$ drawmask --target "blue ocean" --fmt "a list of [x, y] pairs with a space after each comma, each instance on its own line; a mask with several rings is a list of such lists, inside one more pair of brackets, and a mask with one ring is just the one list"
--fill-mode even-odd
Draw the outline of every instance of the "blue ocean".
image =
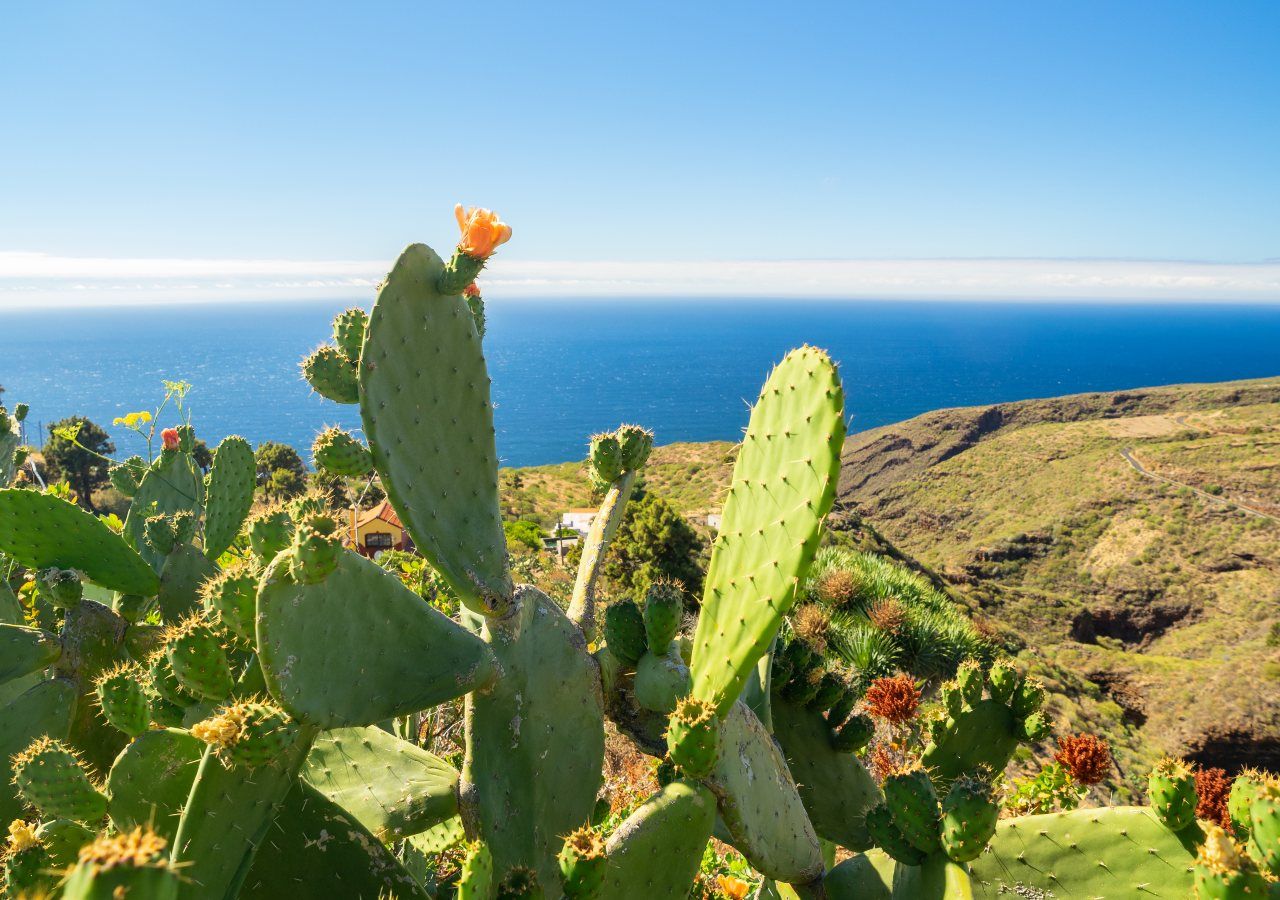
[[[1252, 306], [749, 300], [664, 300], [491, 300], [486, 348], [493, 384], [499, 454], [506, 465], [532, 465], [582, 458], [588, 434], [631, 421], [653, 428], [659, 443], [737, 438], [763, 378], [788, 349], [806, 342], [827, 348], [841, 366], [852, 430], [866, 429], [937, 408], [1172, 383], [1280, 375], [1280, 307]], [[109, 428], [122, 454], [140, 450], [135, 437], [109, 423], [127, 411], [154, 407], [163, 394], [162, 379], [190, 381], [194, 386], [188, 399], [197, 433], [212, 445], [228, 433], [286, 442], [304, 451], [324, 424], [359, 427], [358, 412], [314, 397], [299, 373], [299, 360], [328, 336], [330, 318], [348, 303], [334, 302], [0, 311], [0, 380], [6, 404], [27, 401], [35, 429], [69, 414], [83, 414]]]

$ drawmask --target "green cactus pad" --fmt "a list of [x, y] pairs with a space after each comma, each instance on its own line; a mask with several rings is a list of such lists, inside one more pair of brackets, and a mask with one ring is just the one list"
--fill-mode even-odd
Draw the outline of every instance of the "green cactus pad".
[[710, 838], [716, 819], [715, 796], [706, 788], [690, 780], [676, 780], [663, 787], [620, 824], [607, 843], [608, 864], [601, 896], [613, 900], [646, 900], [686, 897], [699, 868], [705, 846]]
[[116, 490], [125, 497], [132, 498], [136, 493], [142, 479], [145, 475], [147, 467], [141, 457], [136, 455], [128, 458], [121, 464], [111, 466], [108, 472], [109, 479]]
[[99, 708], [108, 724], [130, 737], [135, 737], [147, 730], [150, 719], [150, 705], [145, 689], [146, 678], [144, 670], [135, 663], [126, 663], [101, 674], [95, 681], [95, 691]]
[[296, 777], [316, 732], [312, 727], [302, 728], [293, 744], [268, 764], [252, 769], [252, 777], [247, 777], [243, 768], [226, 766], [218, 758], [212, 745], [206, 748], [200, 762], [172, 844], [172, 858], [184, 874], [183, 900], [221, 900], [233, 896], [248, 870], [249, 864], [284, 799], [296, 782]]
[[317, 394], [339, 404], [356, 404], [359, 400], [359, 389], [356, 365], [337, 347], [330, 345], [321, 345], [302, 361], [302, 372], [305, 379]]
[[975, 897], [995, 897], [1030, 888], [1058, 896], [1106, 897], [1110, 900], [1148, 900], [1153, 897], [1185, 899], [1191, 891], [1194, 846], [1166, 828], [1148, 808], [1118, 807], [1103, 809], [1086, 809], [1001, 820], [988, 851], [970, 863]]
[[882, 787], [886, 803], [893, 815], [894, 821], [908, 840], [918, 849], [927, 853], [939, 850], [941, 810], [938, 799], [928, 773], [924, 769], [916, 767], [892, 773], [885, 778]]
[[[482, 641], [441, 614], [372, 561], [344, 550], [332, 575], [317, 585], [298, 584], [285, 575], [289, 555], [281, 555], [263, 576], [258, 595], [257, 645], [267, 685], [274, 698], [295, 718], [326, 728], [362, 726], [427, 708], [466, 693], [488, 682], [494, 675], [492, 655]], [[351, 640], [358, 635], [363, 652], [351, 653]]]
[[1019, 720], [1009, 708], [993, 699], [985, 699], [970, 709], [964, 711], [941, 742], [928, 745], [921, 759], [940, 783], [945, 783], [965, 772], [985, 767], [995, 772], [1003, 772], [1021, 739]]
[[208, 483], [204, 528], [204, 552], [208, 558], [215, 560], [230, 547], [245, 521], [253, 503], [257, 472], [253, 451], [245, 438], [230, 435], [220, 443], [215, 453]]
[[629, 668], [636, 666], [648, 647], [643, 613], [635, 602], [629, 599], [623, 599], [606, 606], [604, 614], [604, 635], [606, 643], [614, 657]]
[[1150, 774], [1148, 781], [1148, 794], [1152, 809], [1168, 828], [1180, 832], [1196, 821], [1196, 809], [1198, 802], [1194, 772], [1182, 760], [1166, 759], [1160, 761]]
[[804, 884], [822, 876], [824, 865], [820, 844], [783, 755], [757, 717], [743, 703], [737, 702], [721, 722], [721, 751], [719, 761], [706, 783], [717, 797], [720, 816], [733, 838], [732, 843], [754, 868], [766, 876], [787, 883]]
[[12, 758], [13, 779], [23, 800], [49, 818], [66, 818], [82, 822], [96, 822], [106, 814], [107, 798], [90, 781], [86, 769], [70, 748], [60, 741], [41, 737]]
[[95, 682], [100, 674], [116, 666], [127, 657], [123, 640], [126, 629], [124, 620], [107, 607], [95, 601], [86, 599], [65, 613], [62, 634], [63, 652], [53, 671], [71, 682], [77, 690], [78, 698], [67, 739], [95, 770], [105, 771], [128, 740], [123, 734], [109, 727], [102, 717], [96, 701]]
[[339, 428], [333, 427], [325, 430], [313, 442], [312, 450], [313, 460], [317, 468], [334, 475], [353, 478], [366, 476], [373, 470], [372, 454], [365, 446], [348, 432]]
[[172, 622], [182, 618], [200, 607], [200, 593], [205, 583], [217, 577], [219, 569], [202, 552], [187, 543], [175, 547], [174, 551], [165, 557], [161, 572], [160, 586], [157, 601], [163, 621]]
[[252, 516], [249, 521], [247, 531], [251, 549], [258, 562], [265, 564], [271, 562], [276, 555], [288, 547], [292, 539], [294, 526], [286, 510], [279, 508], [268, 508]]
[[1232, 825], [1232, 830], [1238, 839], [1245, 842], [1251, 835], [1250, 809], [1254, 797], [1261, 783], [1261, 775], [1255, 770], [1244, 770], [1233, 779], [1228, 798], [1228, 812]]
[[206, 745], [186, 731], [171, 728], [150, 730], [135, 738], [119, 755], [110, 769], [106, 785], [109, 798], [108, 811], [113, 825], [119, 830], [127, 830], [147, 824], [172, 843]]
[[41, 629], [0, 623], [0, 682], [6, 682], [43, 669], [55, 662], [61, 654], [61, 644], [56, 636]]
[[722, 715], [732, 706], [751, 670], [770, 645], [817, 548], [820, 526], [834, 499], [844, 432], [843, 394], [836, 369], [824, 352], [807, 346], [789, 353], [770, 375], [753, 410], [724, 507], [721, 530], [713, 546], [691, 662], [695, 697], [711, 702]]
[[496, 889], [492, 854], [483, 842], [477, 841], [468, 846], [457, 882], [457, 900], [494, 900]]
[[881, 801], [880, 791], [860, 761], [853, 754], [840, 752], [831, 745], [828, 725], [820, 714], [786, 702], [775, 690], [772, 697], [772, 713], [775, 736], [781, 747], [817, 834], [823, 838], [853, 851], [863, 851], [871, 845], [864, 823], [865, 813]]
[[892, 900], [892, 860], [887, 868], [889, 873], [888, 877], [874, 865], [868, 856], [860, 854], [843, 861], [828, 872], [823, 881], [823, 885], [827, 900]]
[[604, 757], [603, 701], [594, 660], [588, 655], [582, 635], [551, 600], [531, 586], [520, 586], [509, 615], [485, 621], [484, 633], [504, 675], [491, 686], [467, 696], [466, 739], [467, 752], [460, 789], [461, 810], [469, 831], [487, 843], [494, 857], [496, 871], [504, 872], [518, 864], [536, 869], [545, 886], [554, 884], [559, 877], [555, 861], [565, 835], [588, 821], [595, 806]]
[[214, 616], [222, 627], [243, 644], [252, 644], [255, 638], [255, 624], [258, 581], [255, 571], [245, 566], [233, 566], [218, 574], [215, 578], [206, 580], [201, 587], [202, 606], [207, 615]]
[[688, 694], [691, 683], [689, 670], [675, 647], [660, 657], [646, 650], [637, 664], [633, 690], [636, 701], [644, 709], [669, 715], [674, 709], [678, 700]]
[[53, 819], [41, 824], [36, 831], [36, 836], [47, 853], [50, 867], [59, 870], [67, 868], [77, 863], [79, 849], [94, 839], [95, 832], [82, 824], [69, 819]]
[[1249, 849], [1258, 864], [1274, 876], [1280, 876], [1280, 779], [1269, 775], [1256, 790], [1250, 808], [1250, 834]]
[[953, 783], [942, 804], [942, 816], [941, 839], [944, 852], [955, 862], [967, 862], [977, 857], [984, 849], [995, 832], [999, 815], [999, 807], [992, 797], [991, 785], [987, 781], [963, 776]]
[[346, 310], [336, 316], [332, 324], [332, 329], [335, 345], [352, 364], [358, 363], [360, 356], [368, 321], [368, 313], [363, 309], [354, 307]]
[[361, 412], [364, 430], [386, 493], [419, 549], [448, 582], [460, 599], [475, 611], [492, 613], [505, 608], [513, 592], [504, 534], [499, 513], [497, 466], [488, 376], [478, 334], [463, 297], [438, 293], [436, 286], [444, 264], [430, 248], [416, 243], [403, 252], [382, 287], [370, 318], [360, 369]]
[[240, 900], [278, 900], [282, 898], [329, 897], [356, 900], [428, 900], [429, 896], [403, 867], [393, 854], [351, 814], [305, 783], [297, 783], [289, 793], [262, 841], [239, 895]]
[[96, 517], [67, 501], [31, 490], [0, 489], [0, 548], [21, 564], [33, 569], [53, 567], [78, 569], [97, 585], [113, 590], [150, 596], [157, 592], [159, 583], [154, 571], [124, 540]]
[[566, 837], [563, 848], [558, 856], [565, 896], [570, 900], [593, 900], [598, 897], [603, 881], [607, 860], [605, 842], [599, 830], [591, 826], [585, 826], [576, 830]]
[[683, 588], [677, 583], [670, 581], [654, 581], [646, 591], [643, 616], [648, 646], [656, 653], [663, 653], [675, 637], [679, 629], [683, 615]]
[[[198, 516], [203, 506], [204, 490], [203, 476], [191, 457], [190, 453], [166, 451], [155, 461], [142, 480], [134, 497], [125, 521], [124, 538], [157, 572], [161, 571], [165, 555], [149, 547], [145, 540], [146, 519], [156, 515], [174, 516], [179, 513], [188, 513]], [[127, 589], [126, 593], [155, 594], [154, 590], [150, 591]]]
[[668, 754], [673, 762], [692, 777], [705, 778], [714, 770], [721, 756], [721, 723], [712, 704], [694, 697], [685, 697], [678, 701], [668, 721], [667, 736]]
[[887, 806], [882, 804], [871, 809], [865, 816], [865, 826], [869, 837], [873, 843], [899, 864], [906, 866], [918, 866], [926, 860], [928, 855], [916, 847], [904, 834], [895, 822], [893, 814]]
[[895, 866], [893, 882], [893, 896], [917, 900], [973, 900], [976, 893], [971, 877], [964, 867], [950, 860], [945, 856], [937, 854], [931, 856], [918, 866], [902, 865]]
[[588, 455], [588, 463], [592, 473], [599, 482], [606, 484], [616, 481], [623, 475], [621, 444], [615, 431], [593, 435], [590, 441]]
[[344, 809], [380, 840], [395, 840], [424, 831], [455, 816], [458, 810], [456, 790], [459, 777], [457, 770], [438, 757], [377, 727], [336, 729], [322, 734], [309, 752], [302, 774], [307, 783]]
[[103, 835], [84, 847], [74, 868], [67, 873], [60, 897], [64, 900], [164, 900], [177, 900], [180, 880], [177, 870], [169, 864], [166, 841], [147, 828], [132, 833]]
[[208, 701], [221, 701], [231, 694], [234, 682], [225, 651], [215, 629], [198, 617], [193, 616], [172, 627], [166, 635], [165, 652], [171, 668], [180, 685], [189, 694]]

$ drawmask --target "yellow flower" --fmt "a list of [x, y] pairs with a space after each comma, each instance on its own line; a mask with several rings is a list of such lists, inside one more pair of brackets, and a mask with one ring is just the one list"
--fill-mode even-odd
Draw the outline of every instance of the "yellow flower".
[[715, 878], [717, 886], [721, 893], [729, 900], [745, 900], [750, 890], [750, 884], [732, 876], [720, 875]]
[[486, 209], [475, 207], [465, 208], [459, 203], [455, 208], [455, 213], [461, 232], [461, 238], [458, 245], [459, 250], [469, 256], [480, 259], [487, 259], [502, 244], [508, 241], [513, 233], [511, 227], [501, 221], [496, 213]]
[[140, 424], [148, 424], [152, 419], [152, 414], [146, 411], [128, 413], [124, 416], [113, 419], [113, 425], [123, 425], [130, 428], [136, 428]]

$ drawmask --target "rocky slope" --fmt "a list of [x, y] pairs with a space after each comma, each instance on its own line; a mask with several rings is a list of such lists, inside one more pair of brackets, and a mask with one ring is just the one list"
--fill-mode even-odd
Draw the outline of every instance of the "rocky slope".
[[1052, 685], [1060, 727], [1101, 729], [1113, 737], [1122, 771], [1141, 772], [1160, 753], [1174, 753], [1233, 770], [1245, 765], [1280, 766], [1280, 378], [1256, 381], [1164, 387], [939, 411], [853, 436], [846, 444], [840, 494], [844, 509], [869, 522], [900, 550], [939, 574], [958, 597], [995, 626]]

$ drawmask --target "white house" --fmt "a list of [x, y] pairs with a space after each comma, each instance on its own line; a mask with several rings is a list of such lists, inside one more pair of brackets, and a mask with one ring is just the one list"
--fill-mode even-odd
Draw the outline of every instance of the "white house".
[[568, 510], [561, 514], [559, 523], [560, 527], [571, 528], [585, 536], [588, 532], [592, 523], [600, 511], [595, 508], [578, 508]]

